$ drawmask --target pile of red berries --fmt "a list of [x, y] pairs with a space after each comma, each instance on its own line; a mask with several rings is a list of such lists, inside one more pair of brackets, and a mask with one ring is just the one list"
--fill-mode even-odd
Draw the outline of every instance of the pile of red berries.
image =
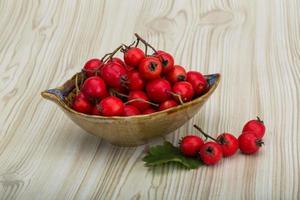
[[180, 149], [183, 155], [189, 157], [198, 157], [203, 163], [207, 165], [211, 165], [215, 164], [223, 158], [221, 157], [228, 157], [234, 155], [238, 149], [244, 154], [253, 154], [257, 152], [263, 144], [262, 139], [265, 133], [265, 127], [263, 122], [258, 117], [257, 120], [250, 120], [245, 124], [241, 135], [237, 138], [233, 135], [229, 133], [224, 133], [219, 135], [216, 139], [205, 133], [201, 128], [196, 125], [193, 126], [202, 133], [206, 138], [209, 138], [213, 141], [206, 142], [198, 136], [194, 135], [190, 135], [186, 136], [181, 140], [180, 145]]
[[[82, 70], [83, 80], [82, 84], [76, 83], [77, 93], [72, 104], [72, 108], [77, 111], [86, 114], [106, 116], [129, 116], [154, 113], [155, 112], [165, 110], [190, 101], [204, 94], [208, 87], [208, 84], [205, 78], [200, 72], [192, 71], [187, 72], [181, 65], [174, 65], [174, 60], [172, 55], [166, 52], [160, 50], [156, 50], [148, 43], [135, 33], [136, 39], [132, 45], [122, 45], [112, 52], [107, 54], [101, 59], [92, 59], [86, 62]], [[119, 51], [122, 51], [124, 60], [113, 56]], [[144, 51], [138, 47], [139, 42], [143, 43], [145, 47]], [[149, 56], [147, 52], [148, 48], [152, 49], [153, 53]]]

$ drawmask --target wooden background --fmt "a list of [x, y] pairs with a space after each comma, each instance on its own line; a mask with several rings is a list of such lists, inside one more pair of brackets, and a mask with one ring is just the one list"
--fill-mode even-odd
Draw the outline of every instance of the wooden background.
[[[0, 199], [182, 199], [300, 199], [300, 135], [299, 131], [300, 121], [300, 0], [216, 0], [212, 1], [200, 0], [166, 0], [162, 1], [144, 0], [109, 1], [95, 0], [87, 1], [63, 0], [0, 0], [0, 163]], [[223, 76], [220, 86], [201, 111], [187, 124], [165, 138], [176, 144], [183, 135], [196, 132], [191, 128], [194, 122], [215, 135], [228, 130], [238, 136], [245, 121], [258, 115], [264, 119], [267, 127], [265, 145], [260, 153], [254, 156], [246, 156], [239, 154], [225, 160], [213, 167], [202, 167], [198, 170], [188, 171], [172, 165], [148, 169], [144, 167], [141, 160], [145, 146], [134, 148], [119, 148], [86, 133], [67, 118], [57, 106], [41, 98], [40, 91], [59, 85], [80, 69], [86, 60], [92, 57], [99, 57], [112, 50], [122, 42], [129, 43], [134, 40], [133, 32], [138, 32], [154, 46], [171, 52], [175, 57], [177, 63], [184, 65], [189, 69], [199, 70], [205, 73], [220, 72]], [[158, 139], [150, 144], [159, 144], [163, 139]]]

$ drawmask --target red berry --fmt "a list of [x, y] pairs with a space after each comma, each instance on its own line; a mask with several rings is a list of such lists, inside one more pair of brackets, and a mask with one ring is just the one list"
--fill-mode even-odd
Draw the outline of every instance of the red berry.
[[187, 81], [192, 85], [195, 92], [195, 95], [198, 96], [202, 94], [206, 91], [208, 85], [206, 80], [204, 76], [200, 73], [195, 71], [189, 71], [187, 74]]
[[141, 74], [137, 71], [135, 70], [130, 72], [129, 71], [128, 78], [128, 86], [129, 90], [143, 90], [145, 85], [145, 82], [140, 75]]
[[91, 59], [86, 62], [83, 68], [83, 70], [87, 77], [96, 76], [98, 74], [99, 74], [101, 65], [103, 65], [102, 61], [96, 58], [92, 59]]
[[156, 57], [161, 61], [163, 68], [163, 73], [167, 73], [168, 72], [174, 68], [174, 59], [169, 53], [159, 50], [153, 55]]
[[[189, 82], [183, 81], [179, 82], [177, 82], [173, 87], [173, 93], [180, 95], [183, 102], [187, 102], [192, 100], [194, 95], [194, 91], [192, 86]], [[178, 97], [174, 95], [175, 101], [176, 99], [179, 103], [180, 101]]]
[[124, 62], [119, 58], [117, 57], [113, 57], [112, 59], [107, 62], [108, 63], [112, 63], [110, 62], [119, 64], [124, 67], [126, 66]]
[[238, 146], [238, 141], [236, 137], [229, 133], [224, 133], [220, 135], [217, 138], [218, 143], [220, 144], [223, 152], [223, 156], [226, 157], [228, 157], [233, 155], [237, 152], [239, 145]]
[[257, 136], [252, 132], [245, 132], [239, 136], [238, 140], [239, 144], [239, 147], [242, 153], [247, 154], [253, 154], [257, 152], [263, 143], [261, 139], [257, 138]]
[[106, 116], [122, 116], [124, 111], [124, 105], [122, 101], [118, 98], [113, 96], [109, 96], [101, 100], [99, 104], [97, 104], [97, 108], [99, 111], [101, 115]]
[[128, 103], [128, 105], [131, 105], [137, 108], [142, 112], [147, 109], [150, 108], [151, 105], [148, 103], [147, 104], [147, 100], [149, 102], [149, 99], [145, 92], [141, 91], [130, 91], [129, 95], [128, 96], [128, 101], [130, 101], [136, 99], [136, 101], [131, 101], [133, 102]]
[[169, 92], [171, 91], [171, 86], [169, 82], [167, 80], [163, 79], [157, 79], [150, 81], [146, 86], [146, 91], [150, 99], [155, 102], [160, 103], [161, 103], [171, 98], [171, 96]]
[[125, 105], [124, 110], [124, 111], [123, 115], [125, 116], [129, 116], [140, 115], [141, 113], [136, 107], [129, 105]]
[[150, 114], [158, 111], [156, 111], [156, 110], [152, 108], [149, 108], [145, 110], [144, 109], [143, 114]]
[[180, 81], [185, 81], [186, 79], [187, 74], [186, 73], [185, 69], [181, 66], [177, 65], [173, 65], [175, 66], [167, 73], [167, 77], [166, 77], [168, 81], [169, 81], [173, 84]]
[[195, 135], [189, 135], [182, 138], [182, 139], [180, 143], [180, 149], [183, 155], [190, 157], [195, 157], [200, 150], [200, 149], [204, 143], [204, 141], [199, 137]]
[[246, 123], [243, 128], [243, 133], [245, 132], [249, 132], [249, 131], [253, 132], [258, 139], [262, 139], [265, 133], [265, 126], [262, 120], [261, 121], [259, 117], [257, 117], [257, 120], [251, 120]]
[[171, 99], [169, 100], [168, 100], [160, 104], [159, 109], [159, 111], [165, 110], [176, 106], [179, 104], [177, 102]]
[[72, 106], [72, 108], [78, 112], [84, 113], [86, 114], [90, 114], [92, 111], [93, 106], [92, 105], [84, 95], [84, 94], [80, 92], [79, 94], [75, 96]]
[[85, 80], [81, 89], [82, 93], [88, 98], [100, 98], [100, 99], [105, 97], [106, 96], [107, 96], [106, 84], [105, 83], [100, 77], [96, 76], [92, 76]]
[[111, 62], [104, 65], [101, 70], [101, 77], [102, 77], [108, 86], [115, 88], [119, 88], [125, 86], [127, 81], [128, 81], [128, 78], [126, 69], [121, 65], [115, 62]]
[[159, 78], [161, 74], [162, 70], [162, 65], [159, 59], [155, 57], [146, 57], [140, 62], [139, 67], [139, 71], [142, 77], [147, 80], [151, 80]]
[[142, 59], [143, 60], [145, 58], [145, 54], [144, 53], [140, 48], [134, 47], [135, 48], [130, 48], [125, 51], [124, 54], [124, 60], [127, 65], [134, 67], [138, 67]]
[[222, 156], [222, 149], [220, 145], [218, 143], [214, 142], [208, 142], [204, 144], [201, 147], [199, 152], [200, 158], [204, 164], [209, 165], [213, 165], [217, 163], [217, 162], [221, 160]]

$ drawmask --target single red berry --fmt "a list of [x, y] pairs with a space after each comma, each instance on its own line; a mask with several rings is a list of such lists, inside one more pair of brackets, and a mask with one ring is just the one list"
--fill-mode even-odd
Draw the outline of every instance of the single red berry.
[[93, 106], [84, 95], [81, 91], [78, 95], [76, 95], [73, 101], [72, 108], [78, 112], [84, 113], [86, 114], [90, 114], [92, 111]]
[[180, 81], [185, 81], [186, 79], [187, 74], [186, 73], [185, 69], [181, 66], [177, 65], [173, 65], [175, 66], [168, 72], [166, 77], [168, 81], [169, 81], [173, 84]]
[[115, 62], [111, 62], [104, 65], [101, 70], [101, 76], [104, 80], [108, 86], [115, 88], [119, 88], [125, 86], [128, 80], [127, 72], [125, 68], [121, 65]]
[[146, 91], [150, 99], [155, 102], [160, 103], [161, 103], [171, 98], [171, 96], [169, 92], [171, 91], [171, 86], [169, 82], [167, 80], [163, 79], [157, 79], [150, 81], [146, 86]]
[[218, 143], [214, 142], [208, 142], [204, 144], [201, 147], [199, 152], [200, 158], [204, 164], [209, 165], [213, 165], [220, 161], [223, 155], [222, 154], [222, 149], [220, 145]]
[[[192, 86], [189, 82], [183, 81], [179, 82], [176, 82], [173, 87], [173, 93], [180, 95], [183, 102], [187, 102], [192, 100], [194, 95], [194, 91]], [[179, 100], [178, 96], [175, 95], [173, 96], [177, 102], [180, 102], [180, 98]]]
[[206, 90], [208, 86], [207, 82], [204, 76], [199, 72], [193, 71], [189, 71], [187, 74], [187, 81], [192, 85], [195, 92], [195, 95], [198, 96], [204, 93]]
[[167, 100], [160, 104], [159, 109], [159, 111], [165, 110], [176, 106], [179, 104], [174, 100], [170, 99], [171, 100]]
[[257, 152], [259, 150], [263, 143], [262, 140], [257, 137], [254, 132], [244, 132], [244, 133], [240, 135], [238, 139], [239, 145], [239, 147], [242, 153], [247, 154], [253, 154]]
[[265, 129], [266, 129], [264, 124], [262, 120], [261, 120], [258, 116], [256, 120], [251, 120], [246, 123], [243, 128], [243, 133], [245, 132], [249, 132], [249, 131], [253, 132], [258, 139], [262, 139], [265, 133]]
[[100, 77], [96, 76], [92, 76], [85, 80], [81, 89], [81, 92], [88, 98], [99, 98], [101, 99], [107, 96], [107, 91], [105, 82]]
[[151, 80], [159, 78], [162, 72], [162, 65], [158, 58], [154, 57], [146, 57], [140, 62], [139, 67], [139, 71], [142, 77], [147, 80]]
[[124, 111], [124, 105], [122, 101], [118, 98], [114, 96], [110, 96], [101, 100], [99, 104], [96, 105], [98, 109], [102, 116], [122, 116]]
[[195, 135], [189, 135], [184, 137], [183, 137], [181, 141], [180, 142], [180, 149], [183, 155], [190, 157], [194, 157], [195, 156], [199, 153], [200, 149], [204, 143], [204, 141], [199, 137]]
[[125, 50], [124, 55], [124, 60], [126, 64], [130, 66], [135, 67], [135, 68], [139, 66], [140, 62], [145, 58], [145, 54], [144, 53], [140, 48], [134, 47], [132, 48], [128, 48], [130, 49]]
[[174, 68], [174, 60], [173, 56], [166, 52], [159, 50], [153, 55], [156, 57], [161, 61], [163, 68], [163, 73], [167, 73], [168, 72]]
[[123, 63], [123, 59], [122, 61], [121, 59], [117, 57], [113, 57], [112, 59], [107, 62], [108, 63], [112, 63], [110, 62], [119, 64], [124, 67], [126, 66], [124, 62]]
[[128, 72], [128, 86], [129, 90], [143, 90], [145, 85], [145, 81], [144, 80], [141, 76], [139, 72], [135, 70]]
[[156, 110], [152, 108], [147, 108], [149, 109], [144, 110], [142, 114], [149, 114], [157, 112]]
[[238, 139], [236, 137], [229, 133], [224, 133], [220, 135], [217, 138], [218, 143], [220, 144], [223, 152], [223, 156], [226, 157], [228, 157], [234, 155], [237, 151], [239, 146], [238, 141]]
[[[152, 106], [148, 103], [146, 102], [149, 102], [149, 98], [145, 92], [141, 91], [130, 91], [130, 92], [128, 96], [128, 101], [131, 101], [133, 102], [128, 103], [128, 105], [131, 105], [137, 108], [142, 112], [147, 109], [151, 107]], [[133, 100], [137, 100], [136, 101], [132, 101]]]
[[129, 105], [125, 105], [124, 110], [124, 111], [123, 115], [125, 116], [129, 116], [140, 115], [141, 113], [136, 107]]
[[100, 68], [103, 64], [104, 63], [100, 60], [96, 58], [92, 59], [91, 59], [86, 62], [83, 68], [83, 70], [87, 77], [95, 76], [100, 74]]

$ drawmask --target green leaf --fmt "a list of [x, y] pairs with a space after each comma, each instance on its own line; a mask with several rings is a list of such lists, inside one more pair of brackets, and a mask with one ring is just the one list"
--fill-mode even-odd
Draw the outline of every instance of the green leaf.
[[202, 164], [200, 160], [195, 158], [190, 158], [183, 156], [178, 148], [174, 146], [169, 142], [165, 141], [163, 145], [159, 145], [151, 147], [146, 155], [143, 159], [143, 162], [144, 160], [146, 166], [148, 167], [165, 164], [168, 163], [177, 163], [187, 168], [188, 169], [195, 169], [199, 167]]

